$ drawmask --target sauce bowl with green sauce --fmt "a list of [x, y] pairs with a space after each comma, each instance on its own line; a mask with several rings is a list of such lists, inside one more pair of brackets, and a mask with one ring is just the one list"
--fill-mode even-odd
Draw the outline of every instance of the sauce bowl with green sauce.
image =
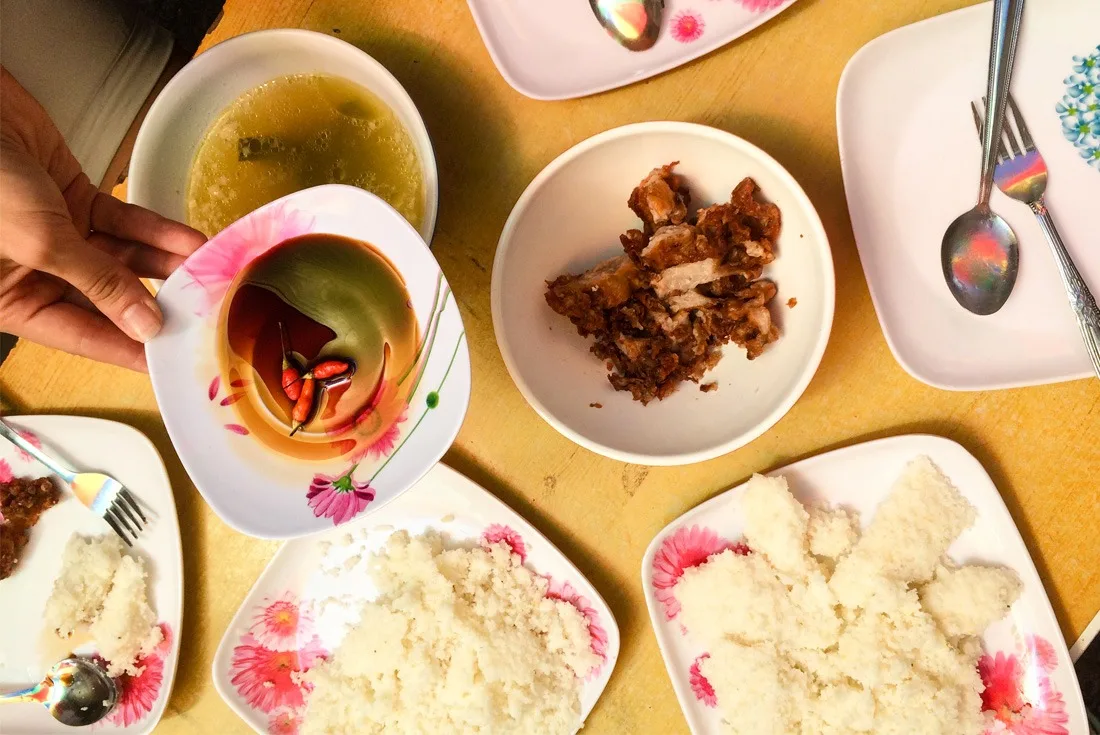
[[425, 242], [432, 242], [438, 207], [438, 176], [433, 148], [420, 113], [402, 86], [382, 65], [357, 47], [329, 35], [297, 29], [255, 31], [220, 43], [192, 60], [169, 82], [155, 100], [139, 130], [130, 162], [128, 200], [214, 235], [231, 222], [267, 202], [308, 187], [332, 183], [352, 184], [378, 195], [410, 221]]
[[456, 438], [469, 404], [471, 385], [469, 350], [457, 303], [435, 258], [419, 234], [399, 212], [378, 197], [356, 187], [335, 184], [309, 188], [269, 203], [229, 225], [193, 254], [164, 284], [156, 297], [166, 318], [162, 331], [145, 346], [153, 388], [170, 437], [187, 472], [206, 501], [224, 521], [241, 532], [261, 538], [290, 538], [321, 532], [380, 508], [412, 486], [441, 458]]

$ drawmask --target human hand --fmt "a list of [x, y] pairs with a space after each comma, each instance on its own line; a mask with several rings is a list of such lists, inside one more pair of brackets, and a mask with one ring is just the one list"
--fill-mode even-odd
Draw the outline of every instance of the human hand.
[[6, 70], [0, 67], [0, 262], [0, 329], [43, 345], [136, 370], [147, 370], [143, 343], [158, 333], [163, 320], [158, 306], [138, 277], [166, 279], [206, 238], [200, 232], [99, 191], [88, 179], [45, 110]]

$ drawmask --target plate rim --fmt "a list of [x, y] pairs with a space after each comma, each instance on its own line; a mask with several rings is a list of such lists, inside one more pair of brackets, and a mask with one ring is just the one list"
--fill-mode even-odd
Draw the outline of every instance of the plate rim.
[[[1022, 569], [1013, 569], [1036, 580], [1043, 593], [1034, 610], [1057, 635], [1052, 642], [1058, 653], [1059, 662], [1065, 664], [1069, 679], [1074, 686], [1066, 697], [1066, 708], [1075, 707], [1084, 722], [1084, 708], [1079, 681], [1048, 592], [1035, 564], [1033, 557], [997, 486], [982, 463], [963, 445], [948, 437], [923, 432], [893, 435], [854, 443], [808, 456], [775, 468], [759, 470], [753, 473], [773, 476], [791, 471], [799, 471], [849, 455], [856, 455], [883, 447], [913, 445], [926, 447], [937, 446], [944, 452], [951, 452], [974, 467], [987, 481], [992, 491], [989, 498], [991, 509], [1003, 522], [1007, 521], [1025, 552], [1026, 562]], [[691, 524], [695, 518], [729, 501], [733, 493], [744, 487], [751, 478], [750, 476], [689, 509], [666, 525], [654, 535], [643, 554], [640, 574], [651, 631], [656, 639], [663, 663], [685, 721], [693, 735], [700, 735], [701, 731], [690, 712], [695, 708], [691, 692], [685, 689], [685, 683], [674, 669], [669, 646], [660, 630], [662, 609], [653, 591], [650, 578], [654, 559], [662, 541], [674, 530]]]

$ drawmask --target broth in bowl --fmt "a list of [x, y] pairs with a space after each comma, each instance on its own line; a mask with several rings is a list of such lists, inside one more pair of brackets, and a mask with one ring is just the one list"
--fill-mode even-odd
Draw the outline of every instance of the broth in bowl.
[[419, 228], [424, 217], [425, 196], [420, 163], [411, 136], [391, 109], [364, 87], [333, 75], [307, 74], [280, 77], [244, 93], [216, 118], [200, 143], [188, 182], [187, 223], [211, 237], [256, 208], [296, 191], [324, 184], [348, 184], [374, 193], [395, 208], [413, 226]]

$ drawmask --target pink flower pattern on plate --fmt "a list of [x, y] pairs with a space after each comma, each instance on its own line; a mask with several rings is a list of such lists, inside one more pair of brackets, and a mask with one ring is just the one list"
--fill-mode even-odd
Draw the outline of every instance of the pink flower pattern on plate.
[[288, 708], [280, 708], [271, 715], [268, 726], [268, 733], [271, 735], [297, 735], [302, 724], [303, 714], [300, 709]]
[[287, 651], [274, 651], [260, 644], [251, 633], [246, 633], [234, 649], [230, 670], [232, 683], [242, 698], [252, 707], [269, 714], [279, 708], [288, 707], [294, 709], [302, 706], [310, 686], [301, 679], [301, 675], [327, 655], [318, 637], [314, 636], [299, 650]]
[[710, 556], [730, 548], [739, 554], [749, 554], [749, 548], [742, 543], [734, 544], [722, 538], [714, 531], [708, 528], [697, 526], [679, 528], [663, 541], [654, 558], [652, 582], [657, 599], [664, 605], [666, 620], [673, 620], [680, 611], [680, 604], [675, 597], [673, 589], [685, 569], [703, 564]]
[[784, 0], [738, 0], [739, 3], [749, 11], [758, 12], [763, 12], [777, 7], [783, 4]]
[[715, 691], [710, 683], [701, 672], [701, 663], [705, 660], [709, 658], [709, 653], [704, 653], [697, 657], [693, 662], [689, 671], [691, 688], [697, 699], [701, 701], [705, 706], [713, 708], [717, 705], [717, 701]]
[[181, 267], [190, 277], [193, 284], [204, 291], [205, 301], [198, 315], [205, 316], [223, 299], [236, 275], [251, 261], [271, 248], [287, 240], [310, 232], [314, 221], [313, 217], [282, 203], [245, 217], [230, 225], [187, 259]]
[[[37, 436], [32, 432], [25, 430], [15, 430], [17, 434], [29, 443], [36, 448], [41, 449], [41, 442]], [[31, 455], [22, 449], [16, 448], [15, 451], [18, 458], [25, 462], [31, 462], [36, 461]]]
[[[11, 466], [6, 460], [0, 460], [0, 483], [5, 483], [13, 481], [14, 475]], [[0, 515], [0, 519], [2, 519], [2, 515]]]
[[160, 623], [163, 640], [152, 653], [138, 659], [137, 665], [142, 667], [142, 673], [136, 676], [125, 674], [115, 679], [119, 692], [119, 700], [117, 706], [106, 716], [106, 721], [118, 727], [127, 727], [143, 719], [153, 708], [158, 698], [163, 682], [165, 660], [171, 649], [171, 629], [166, 623]]
[[314, 630], [312, 613], [300, 605], [295, 595], [288, 591], [259, 609], [254, 618], [253, 625], [249, 628], [249, 632], [259, 645], [278, 652], [297, 650], [300, 642], [312, 639]]
[[1007, 733], [1014, 735], [1069, 735], [1066, 726], [1069, 719], [1062, 695], [1054, 687], [1048, 675], [1057, 664], [1055, 657], [1052, 668], [1047, 669], [1055, 650], [1049, 642], [1037, 636], [1030, 636], [1027, 641], [1029, 651], [1036, 651], [1034, 666], [1026, 667], [1015, 654], [1003, 652], [982, 656], [978, 663], [978, 670], [984, 686], [981, 696], [983, 711], [992, 713], [993, 723], [986, 731], [988, 735]]
[[315, 474], [307, 495], [308, 503], [317, 518], [324, 517], [332, 519], [335, 526], [347, 522], [363, 511], [375, 497], [375, 491], [366, 483], [355, 482], [352, 477], [357, 466], [353, 465], [346, 473], [338, 478], [323, 474]]
[[1056, 652], [1053, 645], [1045, 639], [1036, 635], [1030, 635], [1025, 638], [1026, 646], [1033, 659], [1045, 672], [1050, 673], [1054, 671], [1058, 664], [1058, 660]]
[[[605, 662], [607, 658], [608, 634], [600, 623], [598, 613], [592, 606], [588, 599], [582, 595], [567, 580], [557, 581], [546, 575], [549, 585], [546, 593], [546, 597], [566, 602], [574, 606], [585, 618], [591, 639], [591, 650]], [[597, 675], [602, 667], [598, 665], [589, 671], [586, 678], [591, 679]]]
[[353, 461], [357, 462], [365, 458], [377, 460], [385, 458], [393, 452], [400, 437], [400, 425], [407, 420], [409, 407], [405, 406], [400, 414], [392, 424], [376, 439], [370, 444], [353, 455]]
[[498, 543], [505, 543], [518, 558], [522, 564], [526, 561], [527, 551], [526, 545], [518, 532], [508, 526], [500, 524], [492, 524], [482, 533], [481, 540], [484, 545], [490, 545]]
[[684, 10], [672, 17], [670, 31], [673, 38], [682, 43], [689, 43], [697, 40], [702, 36], [705, 29], [705, 22], [699, 13], [689, 10]]

